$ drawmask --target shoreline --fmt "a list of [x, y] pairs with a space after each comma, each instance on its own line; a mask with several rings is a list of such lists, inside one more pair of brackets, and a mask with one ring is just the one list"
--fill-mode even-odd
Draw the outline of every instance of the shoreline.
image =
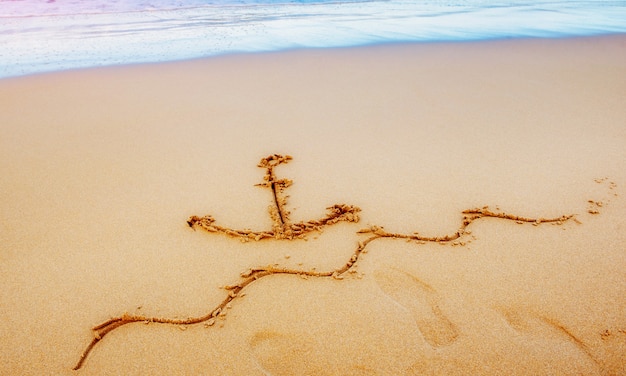
[[[1, 273], [4, 290], [0, 303], [8, 311], [0, 326], [5, 357], [0, 374], [70, 374], [93, 335], [91, 328], [113, 317], [157, 317], [175, 320], [176, 325], [132, 323], [110, 332], [87, 357], [80, 374], [394, 374], [538, 374], [557, 371], [566, 374], [619, 374], [626, 371], [625, 282], [624, 272], [626, 161], [623, 96], [626, 85], [626, 36], [590, 38], [395, 45], [227, 56], [180, 62], [87, 69], [0, 80], [0, 102], [9, 104], [0, 114], [1, 205], [3, 210]], [[273, 239], [284, 223], [312, 223], [337, 203], [361, 208], [358, 221], [343, 221], [306, 234], [308, 240]], [[256, 268], [285, 268], [313, 273], [269, 275], [236, 291], [240, 295], [212, 325], [181, 325], [186, 319], [207, 315], [229, 295], [222, 287], [246, 280], [241, 274]], [[434, 243], [427, 239], [454, 234], [463, 222], [463, 211], [474, 209], [527, 218], [575, 217], [552, 224], [486, 216], [463, 227], [463, 237]], [[275, 178], [294, 181], [282, 191], [254, 186], [267, 181], [258, 160], [274, 153], [293, 156], [293, 160], [276, 168]], [[193, 227], [190, 216], [214, 218], [203, 225], [270, 235], [262, 241], [247, 241]], [[378, 228], [407, 237], [372, 240], [354, 262], [350, 257], [371, 234], [359, 230]], [[278, 226], [267, 211], [287, 198]], [[313, 276], [348, 265], [343, 279]]]
[[305, 47], [287, 48], [278, 50], [258, 51], [243, 51], [225, 52], [206, 56], [157, 61], [134, 62], [95, 66], [76, 67], [50, 71], [43, 71], [0, 77], [0, 83], [9, 80], [31, 77], [38, 77], [53, 74], [105, 69], [129, 68], [136, 67], [158, 65], [181, 64], [208, 60], [233, 58], [237, 59], [252, 58], [258, 55], [272, 55], [293, 54], [311, 52], [328, 52], [376, 49], [409, 47], [414, 46], [449, 46], [476, 45], [499, 43], [544, 41], [548, 43], [552, 42], [567, 41], [604, 40], [608, 38], [620, 39], [625, 37], [626, 33], [611, 33], [607, 32], [590, 35], [564, 35], [548, 37], [530, 37], [526, 36], [516, 37], [497, 37], [482, 39], [456, 40], [392, 41], [347, 46], [313, 47]]
[[607, 32], [591, 35], [566, 35], [547, 37], [530, 37], [526, 36], [516, 37], [496, 37], [484, 39], [456, 40], [401, 41], [373, 43], [360, 45], [321, 47], [298, 47], [267, 51], [244, 51], [226, 52], [213, 55], [160, 61], [135, 62], [96, 66], [77, 67], [51, 71], [43, 71], [11, 76], [0, 77], [0, 83], [11, 80], [24, 78], [85, 71], [108, 69], [120, 69], [147, 66], [191, 63], [217, 59], [237, 59], [254, 58], [255, 56], [293, 54], [312, 52], [329, 53], [391, 48], [406, 48], [422, 46], [445, 46], [484, 45], [513, 42], [530, 43], [537, 42], [556, 43], [560, 42], [605, 40], [614, 39], [618, 40], [626, 37], [626, 33], [611, 33]]
[[[422, 39], [404, 40], [388, 36], [381, 36], [373, 39], [366, 37], [357, 43], [345, 41], [319, 48], [319, 43], [315, 41], [294, 41], [290, 44], [281, 44], [282, 37], [278, 36], [278, 45], [273, 45], [271, 40], [265, 41], [266, 47], [260, 49], [251, 41], [239, 41], [239, 47], [227, 47], [223, 44], [205, 46], [205, 52], [179, 52], [166, 59], [159, 55], [152, 54], [151, 50], [135, 51], [138, 55], [133, 55], [132, 48], [128, 46], [129, 41], [119, 40], [117, 42], [108, 40], [107, 28], [99, 38], [105, 38], [101, 43], [119, 44], [118, 49], [132, 49], [121, 55], [109, 54], [74, 41], [80, 39], [79, 35], [66, 40], [66, 45], [61, 44], [45, 52], [49, 57], [43, 63], [38, 60], [43, 51], [39, 41], [25, 36], [21, 44], [10, 47], [11, 39], [7, 39], [7, 54], [16, 56], [12, 62], [5, 64], [5, 72], [0, 74], [0, 80], [33, 75], [88, 69], [149, 64], [157, 64], [178, 63], [192, 60], [217, 58], [225, 56], [231, 56], [296, 52], [304, 50], [328, 50], [377, 47], [383, 45], [422, 44], [438, 44], [483, 42], [546, 39], [600, 38], [626, 35], [625, 31], [613, 25], [613, 27], [590, 33], [567, 29], [543, 30], [527, 30], [517, 35], [512, 35], [502, 30], [466, 39], [461, 38], [455, 34], [431, 35]], [[92, 66], [82, 63], [67, 63], [64, 56], [77, 54], [74, 59], [92, 61]], [[41, 66], [35, 71], [18, 73], [18, 68], [10, 65], [22, 65]], [[183, 51], [196, 49], [190, 44], [185, 47], [179, 46]], [[44, 66], [55, 66], [57, 69], [50, 70]], [[223, 35], [218, 33], [222, 38], [228, 38], [227, 34]], [[215, 33], [220, 28], [211, 27]], [[273, 30], [279, 34], [283, 31]], [[100, 56], [97, 60], [92, 56]], [[143, 56], [139, 60], [135, 56]], [[241, 25], [242, 28], [252, 27]], [[54, 27], [50, 30], [54, 34]], [[465, 30], [466, 34], [472, 30]], [[430, 31], [424, 31], [427, 35]], [[152, 39], [150, 43], [156, 43]]]

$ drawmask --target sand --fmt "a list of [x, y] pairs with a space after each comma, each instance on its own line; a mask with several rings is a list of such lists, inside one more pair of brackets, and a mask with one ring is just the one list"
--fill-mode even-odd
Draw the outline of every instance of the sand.
[[[0, 80], [0, 202], [2, 217], [0, 233], [1, 374], [44, 375], [170, 375], [175, 374], [246, 375], [626, 374], [626, 121], [626, 36], [591, 38], [396, 45], [229, 56], [175, 63], [91, 69]], [[298, 236], [283, 236], [291, 224], [320, 220], [335, 203], [361, 208], [355, 215]], [[271, 186], [258, 187], [267, 171], [257, 163], [275, 153], [294, 158], [273, 168], [275, 180], [290, 179], [294, 184], [277, 190], [286, 219], [276, 220], [276, 201]], [[93, 347], [79, 371], [72, 370], [95, 335], [91, 328], [111, 318], [166, 319], [176, 324], [133, 322], [115, 328]], [[189, 326], [179, 323], [211, 314], [222, 303], [225, 314]], [[208, 215], [216, 221], [190, 227], [188, 219]], [[207, 231], [212, 226], [242, 231], [236, 236]], [[231, 295], [223, 286], [250, 281]], [[262, 233], [270, 234], [261, 240], [241, 241]], [[553, 222], [535, 221], [572, 215]]]

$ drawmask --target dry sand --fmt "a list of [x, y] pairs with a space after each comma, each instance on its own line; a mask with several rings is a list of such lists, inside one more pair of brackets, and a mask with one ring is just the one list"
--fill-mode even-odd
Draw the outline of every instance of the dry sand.
[[[235, 375], [605, 374], [626, 373], [626, 36], [592, 38], [391, 46], [233, 56], [177, 63], [76, 71], [0, 80], [0, 270], [2, 319], [0, 323], [1, 375], [161, 375], [184, 374]], [[92, 326], [122, 314], [181, 319], [206, 315], [229, 294], [219, 286], [241, 282], [240, 273], [248, 268], [269, 266], [322, 271], [343, 267], [367, 236], [356, 231], [377, 225], [390, 232], [428, 236], [454, 234], [461, 224], [463, 210], [486, 205], [493, 211], [529, 217], [577, 216], [561, 224], [519, 224], [507, 219], [481, 218], [471, 223], [457, 245], [383, 238], [373, 240], [343, 279], [272, 275], [249, 284], [212, 327], [133, 323], [114, 330], [97, 344], [79, 371], [71, 371], [93, 337]], [[273, 224], [266, 208], [273, 205], [271, 190], [253, 186], [262, 182], [264, 171], [255, 165], [271, 153], [291, 154], [295, 159], [274, 169], [277, 177], [293, 179], [294, 185], [285, 190], [294, 222], [323, 217], [326, 207], [340, 202], [362, 208], [360, 223], [340, 222], [302, 240], [266, 240], [243, 243], [238, 239], [188, 227], [189, 216], [212, 214], [221, 227], [270, 231]]]

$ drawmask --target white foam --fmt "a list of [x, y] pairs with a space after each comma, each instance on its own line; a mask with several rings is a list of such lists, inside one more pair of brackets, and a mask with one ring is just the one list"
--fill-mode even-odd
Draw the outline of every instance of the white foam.
[[[568, 1], [521, 1], [498, 4], [492, 1], [473, 0], [435, 1], [384, 1], [263, 4], [243, 1], [233, 5], [209, 5], [197, 6], [203, 0], [126, 2], [122, 1], [70, 1], [57, 4], [31, 0], [0, 2], [0, 78], [39, 72], [106, 65], [177, 60], [238, 52], [270, 51], [297, 48], [353, 46], [366, 44], [403, 41], [467, 40], [516, 37], [552, 37], [626, 32], [626, 2]], [[33, 9], [20, 8], [20, 14], [10, 14], [17, 4], [33, 4]]]

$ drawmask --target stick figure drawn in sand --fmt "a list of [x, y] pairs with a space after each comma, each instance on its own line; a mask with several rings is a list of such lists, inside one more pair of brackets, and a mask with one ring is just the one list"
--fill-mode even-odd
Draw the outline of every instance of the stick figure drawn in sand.
[[[194, 325], [202, 323], [206, 326], [213, 326], [217, 318], [225, 315], [225, 308], [232, 301], [238, 298], [247, 286], [262, 278], [278, 274], [291, 274], [305, 277], [331, 278], [339, 280], [344, 279], [344, 274], [350, 271], [372, 241], [385, 238], [404, 239], [422, 244], [427, 242], [452, 243], [471, 233], [466, 229], [471, 223], [481, 218], [490, 217], [537, 225], [544, 223], [561, 224], [573, 218], [573, 214], [552, 218], [528, 218], [491, 210], [486, 207], [464, 210], [461, 225], [455, 232], [446, 235], [429, 237], [416, 234], [404, 234], [389, 232], [380, 226], [372, 226], [358, 231], [357, 234], [369, 234], [368, 238], [359, 242], [355, 250], [346, 262], [335, 269], [323, 271], [290, 269], [272, 266], [254, 267], [243, 271], [237, 283], [223, 287], [228, 291], [226, 298], [203, 316], [184, 319], [176, 319], [126, 314], [112, 318], [92, 328], [94, 337], [84, 350], [73, 369], [77, 370], [82, 367], [91, 351], [107, 334], [124, 325], [134, 323], [155, 323], [182, 326]], [[262, 159], [257, 166], [265, 169], [264, 181], [256, 185], [271, 190], [274, 202], [269, 207], [269, 214], [273, 222], [272, 229], [259, 231], [231, 229], [217, 225], [215, 220], [210, 214], [203, 217], [191, 216], [187, 222], [190, 227], [203, 229], [211, 233], [218, 233], [233, 237], [245, 242], [252, 241], [292, 241], [305, 238], [310, 232], [317, 231], [340, 222], [358, 222], [361, 209], [355, 206], [339, 204], [328, 207], [326, 216], [317, 220], [293, 223], [290, 219], [290, 213], [287, 209], [287, 199], [283, 192], [294, 183], [288, 179], [278, 179], [274, 173], [275, 168], [292, 160], [291, 156], [274, 154]]]

